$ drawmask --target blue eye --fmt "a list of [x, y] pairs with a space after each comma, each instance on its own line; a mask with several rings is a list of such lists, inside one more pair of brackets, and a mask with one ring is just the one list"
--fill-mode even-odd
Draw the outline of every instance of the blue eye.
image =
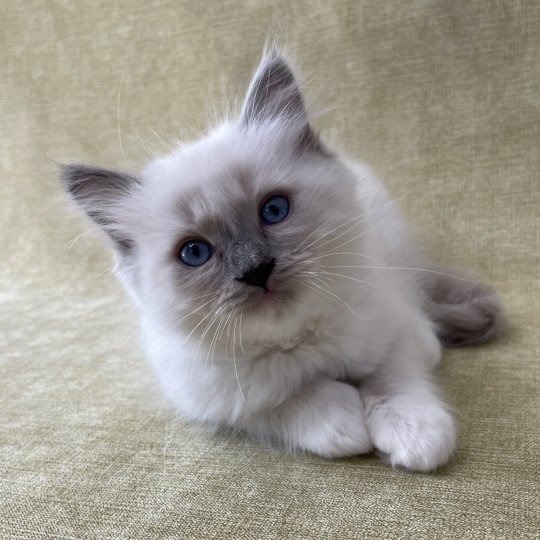
[[180, 258], [184, 264], [194, 267], [203, 265], [205, 263], [210, 259], [213, 253], [212, 247], [206, 242], [202, 240], [191, 240], [182, 245], [179, 252]]
[[263, 204], [260, 210], [260, 219], [264, 225], [273, 225], [282, 222], [287, 216], [289, 214], [290, 206], [288, 199], [284, 196], [280, 195], [276, 195], [268, 198]]

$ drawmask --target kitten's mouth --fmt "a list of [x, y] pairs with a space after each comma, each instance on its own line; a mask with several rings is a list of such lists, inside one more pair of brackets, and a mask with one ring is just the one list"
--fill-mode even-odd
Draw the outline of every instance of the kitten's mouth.
[[259, 296], [259, 301], [266, 303], [272, 303], [278, 301], [282, 297], [282, 293], [278, 289], [269, 287], [265, 287], [261, 294]]
[[255, 294], [252, 294], [252, 299], [257, 302], [262, 302], [264, 303], [273, 302], [279, 299], [282, 295], [282, 291], [280, 291], [278, 287], [271, 285], [267, 285], [259, 289]]
[[267, 282], [256, 286], [245, 284], [242, 291], [238, 291], [236, 301], [243, 305], [243, 309], [255, 314], [260, 313], [265, 313], [273, 315], [284, 315], [286, 309], [290, 307], [298, 298], [301, 289], [300, 284], [301, 281], [292, 267], [288, 267], [279, 269], [270, 276]]
[[256, 290], [250, 291], [250, 295], [246, 300], [246, 306], [253, 312], [264, 310], [281, 310], [289, 306], [295, 298], [295, 295], [291, 289], [280, 286], [274, 283], [268, 283], [264, 287], [260, 287]]

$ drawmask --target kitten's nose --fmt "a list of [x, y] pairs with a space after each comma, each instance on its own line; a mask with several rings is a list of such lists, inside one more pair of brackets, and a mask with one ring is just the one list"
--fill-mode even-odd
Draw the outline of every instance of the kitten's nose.
[[259, 265], [250, 269], [243, 274], [240, 278], [235, 278], [239, 281], [245, 283], [249, 285], [256, 286], [266, 289], [266, 284], [275, 266], [275, 259], [271, 259], [271, 260], [260, 263]]

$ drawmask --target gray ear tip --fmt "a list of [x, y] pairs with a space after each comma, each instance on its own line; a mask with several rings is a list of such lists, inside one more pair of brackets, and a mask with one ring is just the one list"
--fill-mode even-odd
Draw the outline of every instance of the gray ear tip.
[[287, 80], [289, 84], [294, 83], [294, 77], [293, 70], [285, 53], [280, 49], [274, 47], [264, 54], [260, 68], [264, 71], [270, 71], [276, 75], [276, 76]]
[[287, 63], [285, 51], [274, 45], [268, 49], [264, 51], [263, 55], [263, 59], [270, 61], [281, 61]]
[[59, 175], [60, 181], [66, 191], [75, 196], [81, 191], [92, 185], [96, 188], [103, 188], [120, 193], [124, 193], [132, 187], [140, 183], [139, 178], [126, 173], [115, 170], [81, 164], [61, 164], [59, 167]]
[[242, 114], [242, 122], [247, 125], [253, 122], [268, 119], [288, 118], [289, 120], [293, 118], [303, 119], [306, 114], [300, 90], [294, 74], [284, 55], [276, 48], [271, 48], [264, 55], [253, 77], [245, 99]]
[[59, 176], [60, 182], [66, 192], [77, 198], [80, 193], [81, 189], [84, 189], [84, 184], [91, 181], [98, 171], [97, 169], [83, 164], [59, 164], [58, 168], [59, 170]]
[[63, 188], [67, 191], [71, 193], [73, 192], [77, 183], [81, 176], [80, 173], [83, 166], [74, 164], [64, 164], [62, 163], [57, 165], [58, 173], [58, 177], [61, 184]]

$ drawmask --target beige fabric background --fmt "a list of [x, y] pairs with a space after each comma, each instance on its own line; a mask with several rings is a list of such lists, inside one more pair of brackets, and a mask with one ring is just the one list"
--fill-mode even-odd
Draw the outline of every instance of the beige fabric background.
[[[0, 7], [0, 482], [0, 539], [370, 539], [444, 539], [539, 538], [538, 464], [540, 155], [540, 10], [536, 1], [361, 0], [308, 2], [208, 1], [3, 1]], [[460, 446], [453, 462], [434, 476], [391, 471], [372, 456], [335, 461], [278, 455], [244, 440], [213, 436], [165, 411], [139, 348], [134, 311], [109, 272], [110, 257], [89, 224], [68, 214], [55, 178], [55, 162], [76, 161], [134, 169], [152, 155], [164, 151], [172, 139], [196, 136], [231, 97], [242, 95], [267, 35], [277, 30], [298, 59], [309, 82], [308, 95], [325, 113], [317, 120], [326, 140], [371, 163], [402, 203], [434, 257], [441, 262], [469, 267], [500, 290], [507, 308], [510, 330], [497, 342], [480, 348], [448, 351], [439, 373], [460, 422]]]

